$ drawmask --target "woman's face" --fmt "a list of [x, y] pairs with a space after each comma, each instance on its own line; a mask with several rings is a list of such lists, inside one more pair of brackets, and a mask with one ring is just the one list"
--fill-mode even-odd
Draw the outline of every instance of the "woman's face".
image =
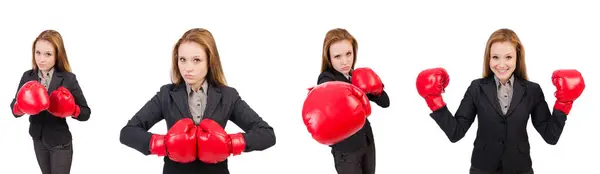
[[509, 79], [515, 70], [517, 57], [516, 56], [516, 47], [510, 42], [506, 41], [504, 42], [496, 42], [491, 45], [490, 54], [490, 67], [495, 76], [501, 80], [499, 81], [505, 82]]
[[342, 41], [335, 42], [330, 46], [329, 53], [331, 63], [334, 69], [343, 74], [344, 74], [348, 75], [352, 67], [354, 56], [353, 47], [350, 41], [346, 40], [342, 40]]
[[202, 84], [206, 78], [208, 70], [208, 62], [207, 64], [208, 57], [204, 47], [194, 42], [184, 42], [179, 45], [178, 51], [178, 64], [179, 70], [185, 82], [190, 85], [194, 86], [198, 86]]
[[56, 62], [55, 53], [55, 49], [53, 45], [48, 41], [44, 40], [40, 40], [36, 42], [35, 47], [34, 56], [36, 63], [37, 67], [42, 71], [48, 71], [53, 68]]

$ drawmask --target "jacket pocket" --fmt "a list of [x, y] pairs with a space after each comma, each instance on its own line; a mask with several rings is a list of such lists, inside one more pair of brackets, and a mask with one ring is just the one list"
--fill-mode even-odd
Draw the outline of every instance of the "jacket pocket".
[[517, 147], [519, 152], [523, 154], [529, 154], [530, 152], [530, 147], [528, 143], [521, 143], [523, 144], [518, 144]]
[[484, 152], [487, 148], [487, 143], [482, 142], [480, 143], [474, 143], [474, 146], [476, 147], [474, 147], [476, 151], [479, 151]]

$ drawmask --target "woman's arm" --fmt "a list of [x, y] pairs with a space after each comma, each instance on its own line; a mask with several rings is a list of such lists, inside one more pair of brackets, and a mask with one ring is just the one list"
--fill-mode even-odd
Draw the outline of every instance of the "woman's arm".
[[434, 111], [430, 115], [436, 122], [439, 126], [445, 133], [451, 142], [456, 142], [463, 138], [468, 130], [471, 126], [474, 121], [477, 112], [477, 108], [473, 100], [475, 95], [474, 92], [477, 91], [473, 89], [477, 87], [474, 81], [466, 92], [461, 102], [459, 107], [454, 116], [451, 113], [446, 106]]
[[16, 102], [16, 99], [18, 92], [22, 86], [26, 83], [25, 77], [26, 75], [29, 71], [26, 71], [22, 76], [19, 83], [17, 90], [17, 93], [16, 91], [15, 96], [12, 101], [10, 105], [13, 116], [16, 118], [23, 116], [25, 114], [18, 114], [14, 112], [14, 106]]
[[80, 112], [78, 116], [74, 118], [80, 121], [86, 121], [90, 118], [91, 112], [83, 93], [77, 80], [75, 75], [73, 75], [69, 82], [71, 82], [70, 89], [71, 95], [72, 93], [74, 100], [75, 98], [75, 104], [80, 107]]
[[567, 117], [565, 113], [559, 110], [555, 109], [550, 113], [548, 104], [545, 100], [545, 98], [540, 86], [536, 84], [535, 88], [535, 92], [534, 96], [536, 100], [534, 107], [531, 113], [532, 123], [537, 131], [548, 144], [555, 145], [558, 141], [562, 133]]
[[155, 124], [163, 119], [164, 119], [161, 109], [161, 103], [160, 98], [158, 93], [153, 98], [144, 105], [128, 122], [125, 127], [123, 127], [120, 133], [120, 142], [125, 145], [129, 147], [133, 148], [146, 155], [150, 155], [150, 148], [149, 148], [152, 135], [153, 134], [147, 131]]
[[246, 145], [243, 152], [249, 152], [259, 150], [264, 150], [275, 145], [276, 139], [274, 131], [272, 127], [266, 122], [243, 100], [241, 98], [238, 93], [234, 89], [235, 100], [232, 113], [230, 120], [243, 130], [246, 133], [241, 133], [245, 141]]
[[374, 102], [379, 106], [383, 108], [385, 108], [389, 107], [390, 103], [389, 97], [385, 91], [384, 91], [378, 96], [376, 96], [372, 94], [367, 94], [367, 96], [369, 100]]

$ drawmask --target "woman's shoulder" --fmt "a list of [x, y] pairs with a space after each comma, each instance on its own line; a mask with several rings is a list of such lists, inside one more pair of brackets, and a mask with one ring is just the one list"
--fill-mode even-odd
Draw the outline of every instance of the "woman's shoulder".
[[65, 71], [62, 71], [60, 72], [62, 76], [66, 79], [75, 79], [76, 77], [76, 75], [74, 73]]
[[29, 70], [24, 71], [22, 75], [23, 76], [28, 76], [32, 74], [33, 74], [34, 70], [33, 69], [29, 69]]
[[319, 74], [317, 82], [318, 84], [323, 83], [329, 81], [335, 81], [336, 79], [334, 73], [329, 71], [324, 71]]
[[524, 79], [520, 79], [520, 83], [521, 81], [525, 87], [526, 85], [527, 89], [537, 90], [535, 91], [541, 91], [541, 88], [539, 84], [535, 82], [528, 80]]
[[333, 72], [326, 70], [327, 71], [323, 71], [318, 75], [321, 76], [327, 76], [328, 75], [333, 76]]
[[223, 95], [223, 97], [228, 98], [235, 98], [239, 96], [239, 93], [237, 89], [233, 87], [224, 85], [216, 86], [218, 85], [213, 85], [208, 88], [212, 88], [211, 87], [215, 90]]
[[474, 86], [483, 84], [487, 83], [491, 81], [489, 77], [482, 77], [484, 78], [479, 78], [472, 80], [470, 86]]
[[159, 92], [161, 93], [173, 91], [180, 87], [182, 87], [180, 86], [184, 84], [180, 84], [168, 83], [169, 84], [165, 84], [161, 86]]

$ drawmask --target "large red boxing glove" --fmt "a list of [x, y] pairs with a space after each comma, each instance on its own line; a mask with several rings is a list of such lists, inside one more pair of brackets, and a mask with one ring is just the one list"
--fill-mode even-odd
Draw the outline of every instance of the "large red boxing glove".
[[372, 94], [378, 96], [382, 94], [384, 86], [380, 78], [372, 69], [368, 68], [358, 68], [354, 70], [353, 71], [351, 80], [352, 84], [356, 86], [368, 94]]
[[245, 141], [241, 133], [228, 135], [225, 131], [218, 123], [213, 120], [209, 119], [203, 119], [199, 125], [198, 131], [197, 136], [198, 134], [198, 158], [202, 161], [206, 163], [216, 163], [221, 162], [225, 160], [232, 154], [237, 155], [241, 154], [245, 148]]
[[50, 104], [48, 110], [51, 114], [57, 117], [65, 118], [69, 116], [74, 116], [72, 117], [77, 118], [80, 112], [80, 108], [79, 106], [75, 104], [75, 100], [74, 98], [68, 89], [62, 86], [58, 88], [50, 94]]
[[442, 94], [449, 83], [449, 76], [444, 68], [430, 68], [432, 69], [427, 69], [420, 72], [418, 76], [416, 81], [416, 85], [419, 95], [423, 97], [426, 101], [431, 111], [435, 111], [445, 106], [446, 104], [443, 99], [441, 94]]
[[192, 119], [188, 118], [184, 118], [176, 122], [169, 130], [166, 135], [161, 135], [153, 134], [151, 138], [150, 145], [150, 153], [160, 156], [168, 156], [172, 160], [176, 162], [184, 163], [188, 163], [196, 160], [196, 152], [197, 148], [196, 143], [196, 127]]
[[337, 143], [347, 138], [355, 133], [362, 128], [366, 121], [366, 119], [371, 113], [371, 107], [370, 102], [363, 91], [357, 87], [349, 83], [337, 81], [329, 81], [316, 86], [310, 91], [303, 105], [302, 114], [304, 123], [308, 131], [315, 140], [321, 144], [330, 145]]
[[24, 84], [19, 90], [16, 97], [16, 101], [13, 107], [13, 113], [16, 115], [22, 115], [26, 114], [31, 115], [35, 115], [49, 108], [49, 98], [48, 93], [46, 89], [40, 82], [33, 80], [34, 81], [29, 81]]
[[552, 76], [552, 80], [553, 84], [556, 88], [555, 96], [556, 98], [554, 108], [563, 112], [568, 115], [572, 107], [573, 102], [581, 95], [585, 87], [585, 83], [581, 73], [576, 70], [572, 69], [568, 69], [564, 70], [557, 70], [553, 72]]

